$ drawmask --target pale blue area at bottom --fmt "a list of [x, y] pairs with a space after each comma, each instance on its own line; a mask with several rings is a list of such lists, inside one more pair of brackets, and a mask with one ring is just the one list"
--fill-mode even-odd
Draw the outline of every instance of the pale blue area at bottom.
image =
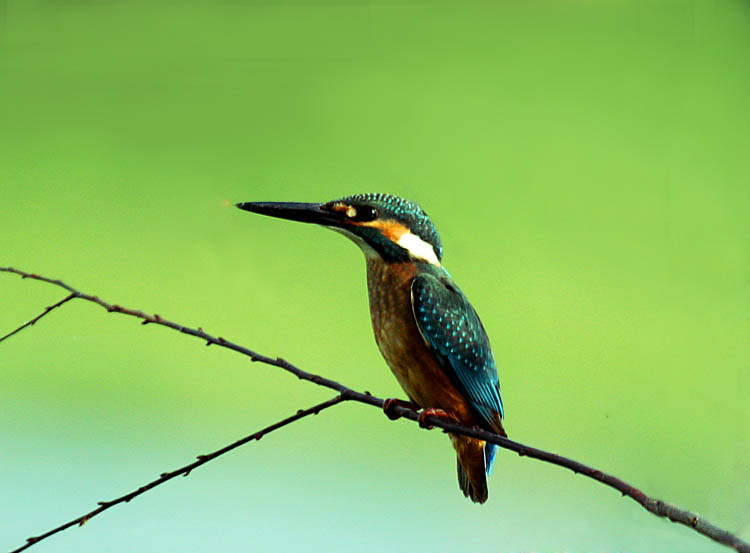
[[[302, 450], [294, 463], [274, 447], [287, 441], [282, 436], [270, 437], [197, 470], [187, 478], [181, 477], [98, 516], [82, 528], [72, 528], [33, 547], [37, 553], [65, 551], [94, 552], [242, 551], [341, 551], [364, 552], [399, 551], [642, 551], [719, 552], [725, 549], [694, 533], [656, 518], [614, 492], [562, 470], [521, 459], [501, 451], [492, 477], [490, 502], [483, 506], [470, 505], [458, 492], [447, 445], [445, 458], [426, 458], [427, 470], [405, 465], [396, 456], [377, 467], [355, 453], [342, 460], [338, 473], [329, 469], [315, 450], [307, 463]], [[8, 550], [21, 545], [28, 535], [36, 534], [93, 508], [98, 500], [111, 499], [150, 480], [161, 471], [175, 468], [190, 458], [149, 443], [143, 450], [115, 451], [86, 444], [50, 443], [40, 446], [32, 459], [3, 455], [0, 470], [15, 477], [2, 482], [0, 509], [0, 546]], [[357, 461], [344, 471], [351, 459]]]

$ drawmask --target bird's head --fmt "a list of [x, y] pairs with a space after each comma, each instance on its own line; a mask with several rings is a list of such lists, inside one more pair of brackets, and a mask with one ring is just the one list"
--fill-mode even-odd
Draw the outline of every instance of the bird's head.
[[321, 225], [344, 234], [358, 244], [368, 258], [378, 256], [387, 262], [423, 261], [439, 266], [442, 255], [442, 245], [436, 229], [426, 213], [416, 204], [396, 196], [377, 193], [353, 195], [325, 203], [246, 202], [235, 204], [240, 209], [269, 216]]

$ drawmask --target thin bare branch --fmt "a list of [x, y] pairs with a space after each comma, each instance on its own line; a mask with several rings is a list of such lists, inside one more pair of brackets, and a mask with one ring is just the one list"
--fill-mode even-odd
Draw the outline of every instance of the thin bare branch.
[[313, 406], [307, 409], [297, 411], [297, 413], [209, 454], [196, 456], [198, 460], [173, 471], [163, 473], [156, 479], [132, 491], [112, 500], [98, 502], [99, 507], [93, 510], [38, 536], [28, 538], [25, 544], [9, 553], [18, 553], [49, 537], [75, 525], [82, 526], [92, 518], [106, 510], [118, 504], [128, 502], [134, 498], [178, 476], [188, 476], [193, 470], [210, 461], [228, 452], [253, 440], [259, 440], [267, 434], [310, 415], [316, 415], [323, 410], [334, 406], [347, 399], [342, 393], [331, 399]]
[[[427, 417], [424, 422], [430, 426], [438, 427], [448, 432], [482, 439], [519, 454], [570, 469], [574, 472], [602, 483], [633, 499], [651, 513], [686, 526], [719, 543], [733, 548], [740, 553], [750, 553], [750, 544], [742, 540], [737, 536], [717, 526], [689, 511], [649, 496], [637, 488], [614, 476], [571, 459], [549, 452], [528, 446], [480, 429], [464, 427], [442, 418]], [[61, 281], [26, 272], [10, 267], [0, 268], [0, 272], [16, 273], [22, 277], [41, 281], [64, 288], [74, 297], [98, 304], [109, 312], [121, 313], [141, 319], [143, 324], [158, 324], [201, 339], [208, 345], [218, 345], [246, 355], [252, 360], [275, 366], [293, 374], [299, 378], [337, 391], [345, 399], [383, 408], [384, 399], [373, 396], [368, 392], [357, 392], [337, 382], [303, 370], [280, 358], [271, 358], [220, 337], [215, 337], [205, 332], [200, 328], [195, 329], [181, 325], [160, 317], [106, 302], [97, 297], [80, 292]], [[417, 422], [419, 414], [415, 411], [399, 405], [393, 405], [389, 411], [391, 415], [396, 415]]]
[[32, 319], [0, 338], [0, 343], [19, 332], [25, 328], [33, 325], [53, 310], [57, 308], [76, 297], [74, 294], [71, 294], [54, 304], [46, 307], [41, 313]]

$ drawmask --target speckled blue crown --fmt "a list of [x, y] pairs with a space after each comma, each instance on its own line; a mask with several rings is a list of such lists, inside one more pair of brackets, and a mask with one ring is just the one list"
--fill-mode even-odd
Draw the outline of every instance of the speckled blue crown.
[[438, 232], [429, 217], [419, 205], [394, 195], [379, 193], [368, 193], [348, 196], [338, 201], [354, 206], [367, 205], [375, 207], [379, 210], [381, 219], [393, 219], [407, 226], [411, 232], [433, 246], [438, 259], [442, 261], [443, 247]]

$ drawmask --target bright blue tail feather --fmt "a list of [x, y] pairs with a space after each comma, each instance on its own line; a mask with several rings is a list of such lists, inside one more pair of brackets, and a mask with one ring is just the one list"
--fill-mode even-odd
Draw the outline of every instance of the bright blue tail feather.
[[492, 467], [494, 460], [497, 447], [495, 444], [486, 443], [484, 449], [486, 472], [488, 475], [491, 473]]

